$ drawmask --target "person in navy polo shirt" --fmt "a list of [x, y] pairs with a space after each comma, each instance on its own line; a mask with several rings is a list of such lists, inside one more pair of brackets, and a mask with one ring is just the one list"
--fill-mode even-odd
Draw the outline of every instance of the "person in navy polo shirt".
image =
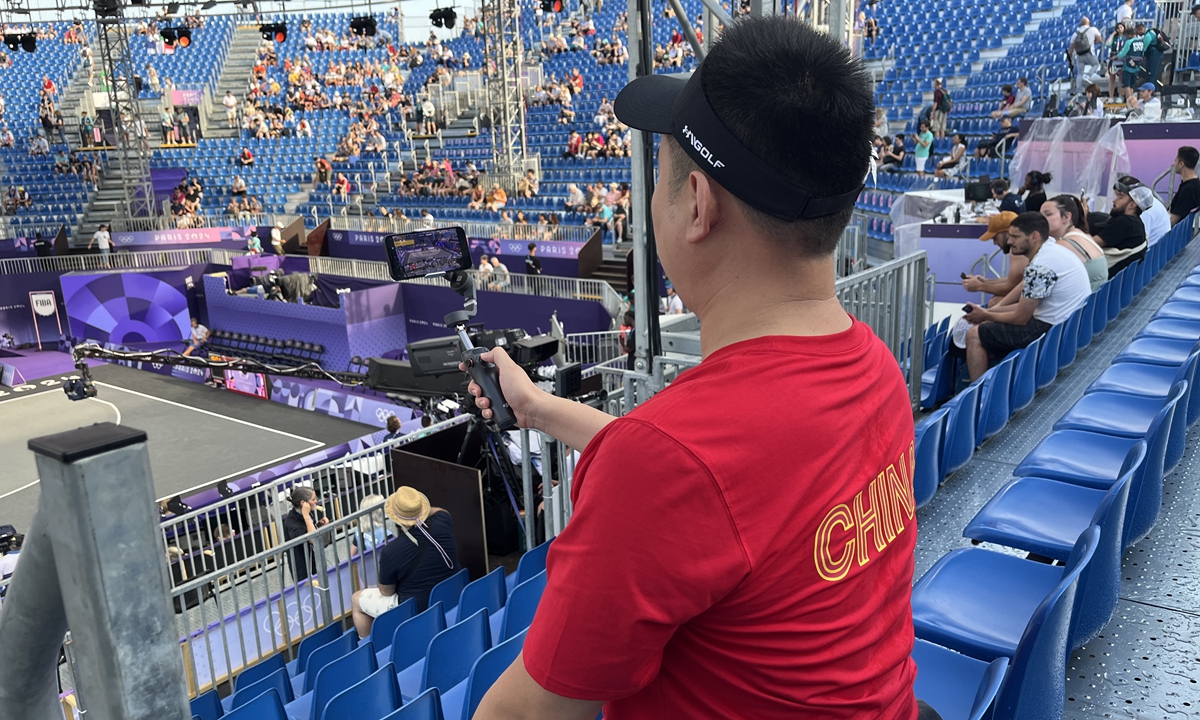
[[[872, 83], [864, 68], [837, 39], [788, 18], [772, 17], [730, 23], [690, 79], [655, 74], [632, 81], [618, 96], [613, 110], [626, 126], [662, 134], [651, 214], [661, 262], [683, 302], [700, 318], [703, 361], [621, 419], [543, 392], [499, 347], [482, 357], [498, 365], [502, 390], [522, 426], [547, 432], [582, 453], [572, 485], [573, 516], [547, 554], [547, 585], [521, 654], [487, 693], [475, 716], [479, 720], [537, 719], [608, 720], [753, 718], [757, 720], [912, 720], [937, 714], [920, 709], [913, 690], [911, 591], [917, 530], [913, 493], [913, 419], [908, 392], [896, 360], [869, 327], [847, 314], [837, 299], [833, 255], [868, 171], [873, 131]], [[486, 419], [491, 417], [490, 403], [473, 383], [469, 388]]]

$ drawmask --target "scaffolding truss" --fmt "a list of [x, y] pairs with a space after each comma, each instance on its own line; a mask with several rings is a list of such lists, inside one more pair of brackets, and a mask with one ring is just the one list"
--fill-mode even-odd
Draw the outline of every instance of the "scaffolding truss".
[[124, 0], [96, 0], [95, 5], [97, 28], [98, 61], [103, 71], [103, 87], [107, 94], [114, 137], [112, 143], [115, 149], [109, 153], [110, 159], [115, 158], [122, 178], [123, 203], [121, 220], [157, 216], [157, 212], [150, 170], [150, 149], [148, 143], [148, 130], [141, 116], [138, 96], [140, 83], [130, 51], [129, 36], [131, 31], [126, 22]]
[[491, 122], [491, 133], [493, 176], [496, 182], [512, 191], [527, 167], [526, 117], [523, 96], [524, 86], [524, 48], [520, 32], [520, 8], [517, 0], [485, 0], [483, 11], [485, 50], [485, 67], [488, 73], [487, 84], [487, 114]]

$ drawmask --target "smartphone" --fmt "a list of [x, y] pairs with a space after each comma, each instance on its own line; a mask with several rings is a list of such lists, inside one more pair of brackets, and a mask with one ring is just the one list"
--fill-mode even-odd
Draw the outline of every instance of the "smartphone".
[[970, 304], [965, 304], [967, 305], [962, 306], [962, 310], [967, 313], [968, 313], [972, 312], [973, 308], [974, 307]]
[[471, 269], [473, 265], [465, 232], [462, 227], [450, 227], [397, 234], [389, 234], [383, 238], [392, 279], [397, 281], [416, 278], [444, 275], [454, 271]]
[[967, 277], [966, 273], [964, 272], [965, 273], [960, 273], [960, 277], [965, 280]]

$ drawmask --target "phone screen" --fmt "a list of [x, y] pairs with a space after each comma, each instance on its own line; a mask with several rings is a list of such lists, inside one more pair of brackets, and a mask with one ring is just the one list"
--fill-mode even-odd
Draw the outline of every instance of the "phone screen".
[[458, 270], [470, 269], [473, 265], [465, 232], [460, 226], [387, 235], [383, 240], [387, 250], [390, 273], [395, 281], [443, 274]]

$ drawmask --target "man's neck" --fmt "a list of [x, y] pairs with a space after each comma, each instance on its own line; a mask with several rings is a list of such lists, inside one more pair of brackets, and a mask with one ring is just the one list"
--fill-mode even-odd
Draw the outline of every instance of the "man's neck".
[[832, 256], [826, 258], [778, 269], [739, 274], [710, 291], [706, 300], [695, 311], [701, 323], [701, 350], [704, 358], [722, 348], [739, 342], [772, 335], [819, 336], [842, 332], [852, 327], [852, 320], [837, 300]]
[[1189, 169], [1185, 167], [1180, 174], [1183, 181], [1187, 181], [1189, 180], [1196, 179], [1198, 175], [1195, 169]]

